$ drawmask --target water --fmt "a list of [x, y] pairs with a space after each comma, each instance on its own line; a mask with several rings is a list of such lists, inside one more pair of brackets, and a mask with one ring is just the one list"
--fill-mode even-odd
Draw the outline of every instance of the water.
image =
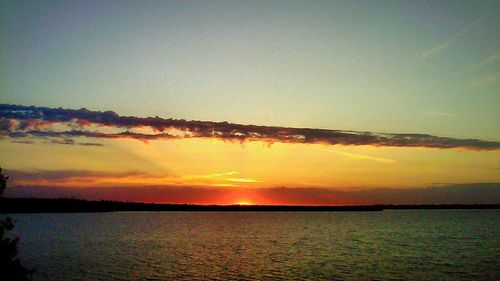
[[22, 214], [10, 215], [17, 220], [15, 232], [20, 238], [20, 257], [25, 265], [37, 268], [36, 280], [289, 280], [497, 280], [500, 276], [500, 210], [413, 210], [415, 211], [292, 213], [270, 213], [130, 212], [76, 214]]

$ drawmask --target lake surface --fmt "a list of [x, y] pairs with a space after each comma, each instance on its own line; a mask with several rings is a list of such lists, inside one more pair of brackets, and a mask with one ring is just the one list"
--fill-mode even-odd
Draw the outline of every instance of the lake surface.
[[318, 213], [296, 212], [258, 213], [180, 212], [136, 212], [57, 214], [11, 214], [17, 221], [14, 234], [20, 237], [20, 257], [25, 265], [37, 268], [36, 280], [329, 280], [498, 280], [500, 273], [500, 210], [403, 210], [376, 212], [322, 212]]

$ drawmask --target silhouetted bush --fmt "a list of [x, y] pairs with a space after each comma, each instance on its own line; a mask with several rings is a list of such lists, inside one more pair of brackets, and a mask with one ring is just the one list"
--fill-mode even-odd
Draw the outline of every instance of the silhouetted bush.
[[6, 176], [3, 172], [2, 174], [2, 169], [0, 166], [0, 197], [2, 197], [7, 184], [7, 181], [9, 177], [10, 176]]
[[[14, 222], [12, 218], [6, 217], [0, 221], [0, 280], [12, 281], [16, 280], [31, 280], [31, 277], [34, 270], [29, 270], [24, 267], [16, 257], [17, 253], [17, 246], [18, 238], [10, 238], [6, 237], [6, 233], [14, 228]], [[8, 176], [2, 173], [2, 169], [0, 167], [0, 201], [7, 184]]]

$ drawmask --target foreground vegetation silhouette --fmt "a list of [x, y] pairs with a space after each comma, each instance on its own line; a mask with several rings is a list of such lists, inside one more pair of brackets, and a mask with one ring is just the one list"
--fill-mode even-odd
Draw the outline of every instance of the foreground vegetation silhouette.
[[[35, 269], [31, 270], [24, 267], [17, 258], [17, 246], [18, 238], [11, 238], [7, 237], [6, 233], [14, 228], [14, 222], [12, 218], [8, 217], [0, 220], [0, 280], [13, 281], [30, 280]], [[0, 166], [0, 199], [4, 199], [2, 197], [7, 184], [7, 181], [9, 177], [2, 173], [2, 169]]]

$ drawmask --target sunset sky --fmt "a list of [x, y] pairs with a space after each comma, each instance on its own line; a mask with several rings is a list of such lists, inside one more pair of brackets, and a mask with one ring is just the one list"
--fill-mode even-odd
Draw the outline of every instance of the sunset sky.
[[0, 164], [11, 177], [5, 196], [28, 197], [66, 197], [171, 203], [216, 204], [287, 204], [310, 205], [366, 204], [500, 203], [500, 1], [123, 1], [0, 1]]

